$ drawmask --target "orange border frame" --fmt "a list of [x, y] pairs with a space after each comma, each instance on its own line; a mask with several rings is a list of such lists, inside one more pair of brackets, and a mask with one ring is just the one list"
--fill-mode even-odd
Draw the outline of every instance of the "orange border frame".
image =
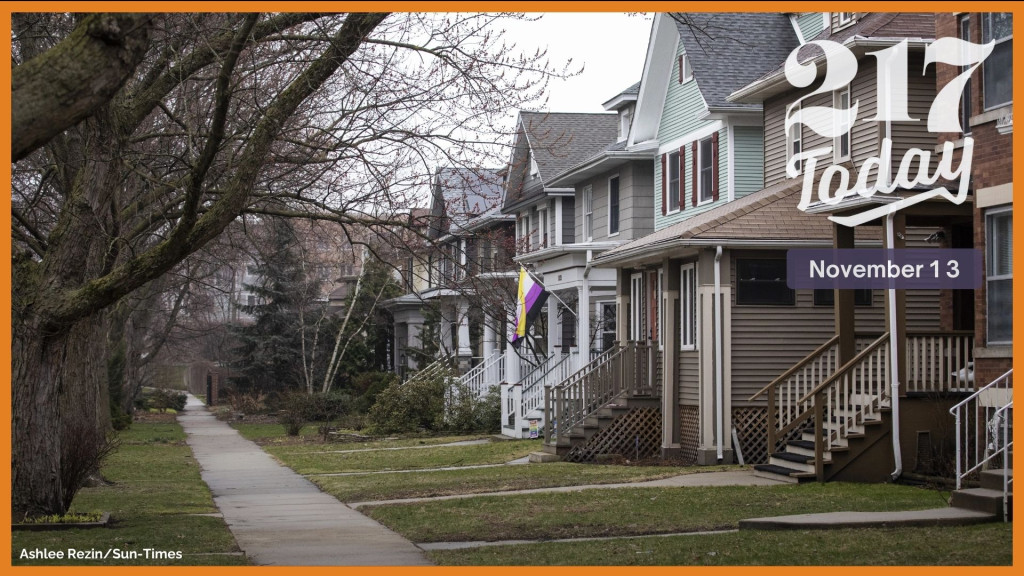
[[[10, 34], [11, 12], [34, 11], [134, 11], [161, 10], [166, 12], [246, 10], [251, 11], [309, 10], [468, 11], [498, 10], [524, 12], [569, 12], [664, 11], [690, 8], [689, 3], [656, 1], [629, 2], [615, 1], [588, 2], [488, 1], [456, 2], [365, 1], [347, 2], [301, 1], [284, 3], [259, 0], [250, 2], [208, 1], [161, 1], [125, 2], [43, 1], [5, 2], [0, 17], [0, 26]], [[971, 11], [1002, 11], [1024, 13], [1024, 6], [1016, 2], [864, 2], [796, 2], [772, 3], [741, 1], [719, 7], [756, 12], [775, 12], [781, 9], [814, 11], [834, 7], [887, 11], [902, 9], [912, 12], [953, 12], [968, 5]], [[718, 575], [743, 573], [752, 570], [767, 576], [815, 575], [824, 568], [811, 566], [801, 567], [588, 567], [553, 567], [566, 575], [585, 574], [589, 576], [620, 575], [626, 570], [662, 575], [677, 574], [684, 570]], [[109, 576], [110, 572], [168, 574], [180, 570], [190, 570], [197, 574], [241, 574], [252, 570], [268, 574], [284, 574], [295, 569], [290, 567], [112, 567], [72, 567], [76, 573]], [[302, 569], [307, 574], [335, 574], [340, 569], [353, 573], [381, 576], [409, 572], [466, 576], [476, 576], [482, 568], [467, 567], [383, 568], [369, 567], [315, 567]], [[932, 576], [962, 576], [965, 567], [869, 567], [873, 574], [900, 576], [910, 573]], [[9, 390], [12, 335], [7, 327], [0, 337], [0, 352]], [[65, 566], [29, 567], [18, 566], [10, 568], [20, 573], [56, 574], [69, 569]], [[1024, 335], [1024, 306], [1017, 306], [1014, 312], [1015, 342], [1021, 342]], [[4, 118], [11, 118], [10, 92], [0, 90], [0, 108]], [[865, 567], [826, 567], [830, 574], [844, 575], [864, 573]], [[486, 567], [487, 573], [513, 576], [524, 567]], [[0, 272], [5, 298], [10, 299], [11, 269], [6, 267]], [[10, 123], [5, 123], [6, 135], [0, 144], [0, 153], [10, 156]], [[1013, 566], [984, 568], [989, 575], [1013, 574]], [[10, 327], [11, 309], [7, 306], [0, 308], [0, 324]], [[9, 498], [10, 470], [0, 465], [0, 476]], [[1014, 559], [1022, 552], [1018, 529], [1013, 528]], [[0, 222], [10, 225], [9, 199], [4, 196], [5, 208], [0, 215]], [[1014, 87], [1015, 100], [1024, 102], [1024, 82], [1018, 81]], [[10, 86], [10, 67], [0, 67], [0, 78], [4, 85]], [[1, 403], [0, 412], [7, 423], [11, 418], [11, 403]], [[1014, 46], [1014, 61], [1024, 62], [1024, 44]], [[12, 542], [10, 535], [3, 541], [3, 558], [10, 558]], [[1014, 166], [1014, 178], [1024, 182], [1024, 166], [1024, 162]], [[11, 165], [3, 163], [0, 174], [9, 182], [11, 177]], [[4, 235], [0, 240], [6, 254], [11, 250], [11, 236]], [[1014, 227], [1014, 236], [1020, 238], [1024, 225], [1019, 218]], [[1015, 301], [1024, 291], [1019, 281], [1013, 291]], [[1, 516], [9, 525], [11, 512], [5, 505]], [[1012, 139], [1019, 150], [1023, 135], [1018, 131]], [[4, 60], [9, 62], [11, 46], [3, 45]], [[11, 448], [9, 443], [3, 443], [3, 455], [9, 459]], [[1013, 264], [1018, 270], [1024, 258], [1018, 252]], [[1022, 428], [1015, 436], [1019, 441], [1024, 435]]]

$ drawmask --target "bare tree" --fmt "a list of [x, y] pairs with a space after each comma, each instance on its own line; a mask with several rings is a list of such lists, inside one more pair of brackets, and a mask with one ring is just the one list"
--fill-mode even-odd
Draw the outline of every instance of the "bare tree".
[[[13, 288], [12, 398], [13, 402], [12, 507], [13, 518], [63, 512], [60, 431], [79, 417], [101, 428], [106, 414], [105, 357], [111, 307], [167, 273], [208, 244], [244, 213], [331, 220], [347, 228], [388, 229], [439, 157], [453, 164], [481, 161], [504, 137], [506, 112], [536, 99], [553, 73], [541, 52], [523, 57], [491, 31], [497, 16], [477, 14], [167, 14], [136, 18], [138, 25], [123, 41], [125, 54], [144, 54], [128, 74], [101, 75], [110, 61], [68, 41], [94, 20], [62, 16], [20, 19], [13, 33], [13, 77], [32, 76], [32, 86], [55, 86], [74, 78], [73, 70], [101, 80], [99, 97], [68, 118], [57, 104], [41, 102], [26, 125], [17, 106], [13, 118], [15, 149], [12, 188]], [[15, 83], [16, 100], [35, 98], [28, 85]], [[28, 126], [52, 126], [55, 136], [27, 134]], [[37, 66], [39, 59], [59, 56], [62, 67]]]

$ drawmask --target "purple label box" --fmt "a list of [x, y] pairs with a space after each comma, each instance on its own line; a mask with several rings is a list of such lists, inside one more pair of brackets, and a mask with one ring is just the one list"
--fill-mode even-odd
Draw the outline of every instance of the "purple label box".
[[929, 249], [792, 249], [787, 252], [787, 285], [794, 289], [974, 289], [980, 287], [983, 280], [981, 251], [974, 249], [933, 248]]

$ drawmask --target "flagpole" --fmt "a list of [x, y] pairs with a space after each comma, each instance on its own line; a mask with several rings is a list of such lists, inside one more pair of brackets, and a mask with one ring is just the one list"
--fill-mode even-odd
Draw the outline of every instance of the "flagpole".
[[[564, 306], [566, 310], [578, 318], [578, 314], [561, 299], [551, 290], [544, 289], [547, 291], [548, 295], [552, 297]], [[526, 267], [521, 265], [521, 269], [523, 270], [539, 284], [544, 287], [544, 283]]]

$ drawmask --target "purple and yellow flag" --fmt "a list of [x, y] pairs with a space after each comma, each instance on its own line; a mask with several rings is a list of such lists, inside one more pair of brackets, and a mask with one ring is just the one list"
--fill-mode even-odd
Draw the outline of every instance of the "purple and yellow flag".
[[530, 325], [540, 312], [548, 296], [548, 292], [544, 290], [543, 286], [529, 275], [525, 269], [521, 267], [518, 287], [516, 313], [514, 330], [511, 336], [511, 344], [516, 347], [522, 344]]

